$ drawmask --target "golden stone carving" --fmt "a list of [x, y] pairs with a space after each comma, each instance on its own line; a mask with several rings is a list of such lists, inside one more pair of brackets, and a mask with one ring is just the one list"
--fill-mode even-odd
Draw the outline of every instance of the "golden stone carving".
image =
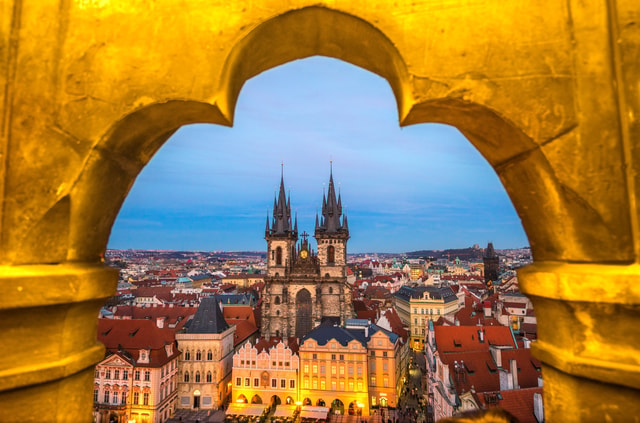
[[260, 72], [289, 61], [314, 55], [330, 55], [386, 77], [396, 97], [400, 125], [439, 121], [458, 127], [493, 166], [509, 193], [530, 240], [536, 264], [521, 272], [524, 288], [534, 301], [541, 337], [535, 352], [544, 361], [545, 407], [549, 421], [626, 421], [640, 414], [638, 362], [640, 339], [637, 329], [640, 238], [637, 198], [640, 156], [640, 22], [640, 8], [636, 0], [507, 2], [501, 1], [329, 1], [321, 3], [299, 0], [224, 1], [196, 0], [178, 3], [172, 0], [140, 1], [77, 0], [68, 2], [8, 0], [0, 4], [0, 69], [2, 120], [0, 142], [2, 205], [0, 262], [1, 296], [0, 420], [7, 421], [90, 421], [92, 366], [102, 355], [95, 342], [96, 316], [102, 300], [114, 292], [116, 275], [99, 265], [114, 219], [137, 174], [162, 144], [181, 125], [198, 122], [232, 125], [234, 104], [245, 81]]

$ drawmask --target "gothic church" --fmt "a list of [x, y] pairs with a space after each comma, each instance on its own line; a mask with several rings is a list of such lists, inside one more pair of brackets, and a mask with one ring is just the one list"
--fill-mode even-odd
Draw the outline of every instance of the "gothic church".
[[346, 319], [354, 317], [353, 307], [351, 299], [351, 288], [347, 283], [347, 251], [346, 247], [349, 234], [346, 214], [343, 218], [340, 194], [336, 195], [331, 171], [327, 194], [323, 194], [322, 213], [320, 218], [316, 214], [315, 235], [318, 250], [316, 254], [309, 246], [308, 234], [302, 233], [299, 242], [297, 218], [292, 221], [290, 199], [285, 196], [284, 181], [282, 176], [278, 195], [274, 200], [273, 214], [271, 223], [268, 215], [265, 233], [267, 244], [267, 272], [263, 297], [261, 330], [262, 336], [295, 337], [301, 338], [308, 333], [316, 326], [323, 322], [344, 324]]

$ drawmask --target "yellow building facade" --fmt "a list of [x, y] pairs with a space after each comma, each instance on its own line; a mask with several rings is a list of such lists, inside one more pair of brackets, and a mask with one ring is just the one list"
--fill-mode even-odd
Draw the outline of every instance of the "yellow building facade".
[[[368, 373], [367, 350], [366, 344], [346, 333], [344, 329], [339, 327], [315, 328], [309, 336], [302, 341], [299, 352], [300, 358], [300, 396], [303, 405], [321, 406], [331, 408], [334, 413], [339, 414], [360, 415], [369, 416], [368, 386]], [[340, 331], [342, 336], [337, 340], [334, 336], [336, 331]], [[324, 332], [329, 333], [326, 338]]]
[[306, 0], [218, 1], [195, 0], [178, 4], [170, 0], [126, 2], [82, 0], [64, 2], [8, 0], [0, 3], [0, 89], [2, 125], [0, 132], [0, 247], [1, 309], [0, 408], [8, 421], [35, 421], [46, 415], [57, 421], [91, 421], [93, 368], [103, 357], [103, 347], [96, 342], [96, 314], [104, 300], [114, 294], [118, 274], [100, 263], [114, 220], [136, 176], [167, 139], [182, 125], [197, 123], [232, 125], [235, 104], [244, 82], [259, 73], [290, 61], [319, 54], [340, 59], [378, 74], [389, 82], [397, 102], [399, 126], [439, 121], [457, 127], [494, 167], [518, 212], [530, 242], [535, 264], [519, 270], [521, 289], [534, 301], [539, 337], [532, 350], [543, 363], [545, 407], [548, 421], [625, 421], [640, 414], [640, 337], [634, 329], [640, 319], [640, 124], [639, 7], [636, 0], [503, 2], [499, 1], [329, 1], [321, 3]]

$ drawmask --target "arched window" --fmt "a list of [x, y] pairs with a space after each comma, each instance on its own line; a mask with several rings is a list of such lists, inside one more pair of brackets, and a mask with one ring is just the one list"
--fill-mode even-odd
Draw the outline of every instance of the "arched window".
[[201, 378], [200, 377], [200, 373], [198, 370], [195, 375], [195, 382], [198, 383], [199, 383]]
[[186, 360], [190, 360], [190, 351], [188, 350], [185, 351], [184, 359]]
[[206, 381], [207, 383], [211, 383], [212, 381], [212, 375], [210, 371], [208, 371], [206, 377]]
[[274, 302], [277, 305], [281, 304], [280, 303], [280, 297], [278, 296], [276, 296]]
[[201, 352], [199, 349], [196, 353], [196, 357], [195, 360], [200, 361], [201, 359]]
[[187, 372], [189, 371], [185, 372], [184, 377], [184, 382], [187, 383], [189, 382], [189, 372]]
[[335, 260], [335, 249], [334, 247], [330, 245], [327, 249], [327, 263], [330, 264], [334, 264]]
[[208, 350], [207, 355], [207, 360], [211, 361], [213, 359], [213, 355], [211, 350]]
[[282, 249], [279, 245], [276, 249], [276, 265], [282, 265]]

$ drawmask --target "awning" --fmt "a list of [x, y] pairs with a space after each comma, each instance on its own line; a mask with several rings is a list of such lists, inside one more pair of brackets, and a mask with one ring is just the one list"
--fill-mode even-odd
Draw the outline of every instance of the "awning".
[[326, 419], [330, 408], [325, 407], [307, 406], [302, 406], [301, 411], [301, 418], [324, 419]]
[[274, 413], [274, 417], [291, 417], [295, 411], [296, 407], [295, 405], [277, 405], [276, 409]]
[[257, 404], [235, 403], [231, 403], [226, 411], [226, 415], [236, 414], [234, 415], [255, 416], [261, 416], [266, 408], [266, 405], [262, 404]]

